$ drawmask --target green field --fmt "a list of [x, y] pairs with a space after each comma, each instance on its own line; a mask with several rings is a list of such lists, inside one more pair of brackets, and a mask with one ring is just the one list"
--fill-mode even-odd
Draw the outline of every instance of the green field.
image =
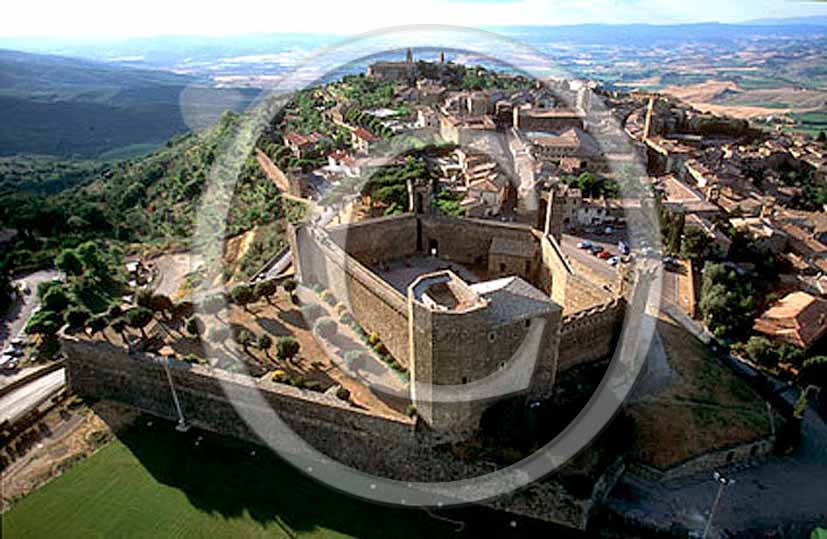
[[[486, 510], [465, 509], [451, 517], [474, 521], [458, 534], [455, 524], [430, 518], [423, 510], [391, 508], [360, 501], [333, 491], [309, 479], [262, 448], [199, 432], [176, 433], [169, 423], [152, 420], [152, 427], [142, 418], [139, 427], [133, 427], [93, 456], [75, 466], [63, 475], [17, 503], [4, 517], [2, 536], [10, 538], [84, 537], [207, 537], [211, 539], [247, 537], [289, 538], [402, 538], [479, 537], [488, 530], [498, 537], [520, 537], [530, 529], [544, 529], [521, 520], [518, 530], [510, 527], [511, 517]], [[198, 436], [205, 436], [197, 447], [194, 442]], [[543, 532], [533, 531], [532, 535], [541, 536]]]

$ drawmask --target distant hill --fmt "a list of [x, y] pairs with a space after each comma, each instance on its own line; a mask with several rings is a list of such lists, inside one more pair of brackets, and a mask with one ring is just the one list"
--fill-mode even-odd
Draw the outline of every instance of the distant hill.
[[743, 25], [764, 26], [794, 26], [827, 26], [827, 16], [812, 16], [808, 17], [782, 18], [776, 18], [758, 19], [744, 22]]
[[[173, 136], [190, 130], [193, 124], [205, 125], [204, 117], [217, 118], [226, 109], [241, 110], [258, 94], [255, 90], [211, 89], [197, 78], [163, 71], [140, 69], [66, 57], [0, 50], [0, 146], [0, 157], [24, 153], [65, 157], [99, 157], [123, 152], [128, 156], [130, 148], [143, 149], [159, 145]], [[186, 95], [198, 95], [198, 103], [190, 107], [193, 112], [185, 119], [180, 103], [182, 92], [189, 88], [199, 89]]]

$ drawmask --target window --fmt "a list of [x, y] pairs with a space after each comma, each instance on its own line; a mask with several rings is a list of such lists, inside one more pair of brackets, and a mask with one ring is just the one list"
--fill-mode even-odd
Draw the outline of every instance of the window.
[[526, 328], [530, 328], [531, 324], [531, 319], [526, 319], [525, 322], [525, 326]]
[[467, 384], [468, 381], [467, 377], [462, 377], [462, 385]]
[[499, 266], [499, 270], [502, 274], [503, 273], [506, 271], [506, 264], [504, 263], [500, 263]]
[[488, 334], [488, 338], [489, 342], [493, 343], [496, 339], [496, 335], [493, 331]]

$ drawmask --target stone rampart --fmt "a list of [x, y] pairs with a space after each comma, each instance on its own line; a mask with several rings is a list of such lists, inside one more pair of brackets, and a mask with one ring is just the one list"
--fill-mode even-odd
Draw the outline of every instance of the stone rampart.
[[[184, 416], [189, 423], [199, 428], [261, 444], [262, 440], [239, 415], [239, 409], [264, 421], [272, 421], [272, 410], [294, 432], [317, 450], [341, 463], [367, 473], [404, 481], [441, 481], [479, 476], [497, 469], [493, 464], [457, 460], [449, 451], [435, 447], [435, 439], [419, 421], [383, 417], [361, 410], [330, 396], [285, 385], [259, 381], [251, 377], [170, 360], [167, 367]], [[66, 356], [67, 378], [70, 389], [85, 398], [114, 400], [159, 417], [175, 421], [178, 416], [163, 358], [147, 354], [130, 353], [109, 343], [63, 336], [60, 343]], [[578, 529], [585, 529], [593, 506], [601, 501], [617, 477], [612, 471], [597, 479], [592, 496], [584, 499], [573, 496], [553, 477], [540, 481], [517, 493], [489, 500], [482, 504], [497, 509]], [[280, 450], [308, 457], [301, 447], [277, 442]], [[231, 404], [228, 392], [234, 397]]]
[[626, 304], [623, 299], [616, 299], [602, 305], [563, 317], [561, 329], [558, 369], [562, 371], [572, 367], [611, 357], [614, 351], [614, 345], [623, 320]]

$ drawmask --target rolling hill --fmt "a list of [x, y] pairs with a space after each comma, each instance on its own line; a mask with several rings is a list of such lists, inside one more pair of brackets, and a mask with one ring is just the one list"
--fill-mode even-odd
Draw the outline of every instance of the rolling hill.
[[[87, 158], [128, 156], [162, 144], [172, 136], [210, 124], [226, 110], [243, 110], [255, 97], [258, 91], [249, 89], [212, 89], [203, 79], [161, 71], [140, 69], [74, 58], [0, 50], [0, 146], [0, 156], [27, 154]], [[181, 94], [196, 98], [182, 112]]]

